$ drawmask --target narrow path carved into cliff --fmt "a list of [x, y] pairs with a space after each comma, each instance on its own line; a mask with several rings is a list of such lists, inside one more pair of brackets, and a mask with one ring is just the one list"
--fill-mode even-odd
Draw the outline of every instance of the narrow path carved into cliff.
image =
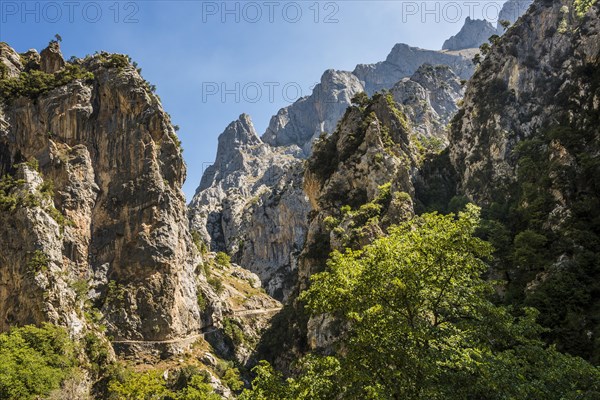
[[[144, 344], [148, 345], [157, 344], [171, 344], [189, 341], [194, 341], [200, 338], [205, 338], [205, 335], [212, 333], [218, 329], [214, 326], [210, 326], [205, 328], [204, 332], [182, 338], [172, 339], [159, 341], [145, 340], [113, 340], [112, 344]], [[281, 306], [276, 308], [249, 310], [246, 309], [242, 310], [234, 310], [233, 315], [238, 317], [245, 316], [266, 314], [278, 312], [283, 308]]]
[[205, 334], [211, 332], [206, 332], [204, 333], [197, 334], [181, 338], [160, 341], [144, 340], [114, 340], [110, 343], [117, 344], [166, 344], [177, 343], [187, 341], [191, 341], [195, 340], [199, 338], [203, 338]]
[[234, 310], [234, 316], [240, 316], [257, 315], [278, 312], [283, 308], [281, 307], [278, 307], [274, 308], [266, 309], [246, 310], [247, 309], [241, 310]]

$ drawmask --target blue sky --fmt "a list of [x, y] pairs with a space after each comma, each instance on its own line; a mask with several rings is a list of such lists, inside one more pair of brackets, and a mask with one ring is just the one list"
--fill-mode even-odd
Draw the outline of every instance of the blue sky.
[[135, 1], [14, 1], [0, 0], [0, 41], [4, 41], [20, 52], [33, 48], [42, 50], [57, 32], [63, 37], [62, 50], [66, 58], [73, 55], [81, 57], [99, 50], [129, 54], [143, 69], [142, 75], [156, 86], [164, 106], [180, 129], [188, 171], [184, 191], [189, 202], [199, 182], [204, 168], [214, 161], [218, 136], [231, 121], [244, 112], [250, 114], [260, 135], [264, 132], [272, 115], [302, 94], [307, 96], [325, 69], [353, 70], [357, 63], [370, 63], [384, 60], [395, 43], [402, 42], [422, 48], [439, 49], [445, 39], [458, 32], [466, 17], [494, 19], [503, 1], [378, 1], [374, 0], [314, 1]]

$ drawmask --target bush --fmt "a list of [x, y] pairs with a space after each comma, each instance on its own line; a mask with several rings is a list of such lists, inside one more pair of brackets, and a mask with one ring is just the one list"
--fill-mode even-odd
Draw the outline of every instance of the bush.
[[245, 336], [238, 322], [230, 318], [224, 318], [223, 323], [223, 330], [226, 336], [230, 338], [235, 345], [242, 345], [245, 341]]
[[70, 375], [76, 363], [74, 346], [64, 329], [48, 324], [44, 324], [40, 327], [30, 326], [19, 328], [14, 328], [8, 333], [0, 333], [0, 399], [36, 399], [46, 396], [53, 390], [58, 389], [62, 381]]
[[103, 64], [106, 68], [116, 68], [121, 69], [126, 67], [130, 65], [130, 59], [128, 56], [120, 54], [111, 54], [109, 57]]
[[195, 245], [198, 250], [202, 255], [206, 254], [208, 250], [206, 245], [201, 238], [200, 234], [197, 230], [192, 230], [191, 233], [192, 239]]
[[114, 378], [109, 382], [108, 389], [108, 398], [111, 400], [123, 400], [154, 399], [175, 398], [175, 394], [166, 387], [166, 383], [162, 377], [160, 371], [151, 371], [139, 373], [129, 370], [125, 370], [123, 374]]
[[90, 81], [94, 79], [94, 75], [79, 65], [67, 64], [62, 70], [54, 74], [50, 74], [37, 70], [32, 70], [28, 72], [23, 72], [17, 77], [0, 79], [0, 96], [9, 101], [12, 99], [23, 96], [35, 98], [41, 94], [79, 79]]
[[0, 180], [0, 210], [5, 211], [13, 211], [19, 207], [34, 207], [40, 205], [40, 201], [35, 195], [30, 193], [20, 194], [13, 193], [13, 190], [18, 188], [26, 182], [22, 180], [16, 180], [10, 175], [5, 175]]
[[204, 311], [206, 308], [207, 304], [207, 300], [202, 291], [198, 288], [197, 297], [197, 301], [198, 307], [200, 311]]
[[579, 17], [583, 17], [594, 3], [596, 1], [594, 0], [574, 0], [574, 4], [576, 12]]
[[219, 277], [213, 276], [209, 276], [211, 277], [207, 277], [207, 281], [213, 288], [217, 293], [217, 294], [221, 294], [224, 290], [224, 287], [222, 281]]
[[27, 264], [27, 272], [31, 274], [36, 274], [39, 272], [43, 272], [47, 271], [48, 267], [49, 259], [47, 255], [43, 252], [39, 250], [34, 251], [30, 260]]
[[83, 340], [87, 356], [92, 363], [91, 367], [92, 371], [98, 374], [109, 364], [110, 356], [109, 342], [103, 341], [100, 337], [90, 332], [85, 335]]
[[218, 252], [215, 257], [215, 262], [220, 266], [225, 267], [229, 267], [230, 265], [231, 260], [229, 255], [223, 252]]
[[223, 398], [215, 393], [212, 387], [209, 382], [208, 374], [198, 374], [192, 376], [186, 387], [180, 392], [176, 398], [179, 400], [220, 400]]

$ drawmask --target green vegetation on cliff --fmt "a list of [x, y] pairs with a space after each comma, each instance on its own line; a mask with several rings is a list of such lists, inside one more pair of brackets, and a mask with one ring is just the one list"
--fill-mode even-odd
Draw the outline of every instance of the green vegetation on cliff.
[[37, 70], [33, 70], [26, 72], [22, 72], [19, 76], [11, 78], [2, 75], [0, 70], [0, 98], [8, 101], [23, 96], [34, 98], [45, 92], [67, 84], [75, 80], [80, 80], [90, 81], [94, 79], [94, 75], [79, 65], [71, 64], [66, 64], [65, 68], [55, 74], [51, 74]]
[[425, 214], [390, 230], [389, 236], [381, 238], [359, 251], [333, 252], [327, 270], [312, 277], [312, 286], [301, 296], [314, 315], [326, 313], [340, 320], [345, 328], [337, 343], [337, 353], [328, 357], [308, 356], [298, 366], [300, 374], [286, 380], [263, 361], [255, 370], [257, 374], [251, 389], [244, 392], [242, 400], [359, 398], [380, 399], [484, 399], [535, 398], [558, 399], [595, 398], [600, 395], [600, 371], [580, 358], [565, 355], [543, 343], [539, 336], [545, 330], [536, 323], [537, 312], [533, 309], [514, 309], [495, 305], [492, 301], [493, 284], [481, 278], [486, 269], [492, 246], [473, 235], [479, 224], [479, 209], [469, 204], [464, 211], [454, 215]]
[[497, 247], [497, 267], [510, 275], [509, 290], [506, 300], [535, 307], [540, 311], [540, 323], [549, 329], [543, 336], [561, 350], [584, 357], [595, 363], [600, 362], [600, 303], [598, 295], [600, 291], [600, 201], [599, 195], [600, 158], [590, 149], [599, 148], [598, 137], [592, 132], [563, 125], [551, 128], [533, 138], [520, 142], [515, 152], [518, 158], [517, 179], [510, 194], [484, 208], [485, 221], [480, 233]]

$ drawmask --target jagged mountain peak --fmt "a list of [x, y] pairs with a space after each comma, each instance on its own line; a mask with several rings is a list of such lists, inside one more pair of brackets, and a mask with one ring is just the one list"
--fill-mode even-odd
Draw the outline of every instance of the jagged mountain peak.
[[218, 152], [228, 152], [234, 149], [238, 149], [244, 146], [253, 146], [262, 143], [261, 139], [258, 137], [252, 121], [249, 115], [244, 113], [240, 115], [238, 119], [230, 123], [224, 131], [219, 137], [219, 147]]
[[365, 87], [365, 91], [370, 95], [382, 90], [392, 88], [401, 78], [410, 77], [422, 64], [441, 65], [447, 65], [459, 76], [463, 79], [467, 79], [472, 75], [474, 68], [470, 58], [459, 53], [454, 54], [447, 52], [421, 49], [400, 43], [394, 46], [392, 50], [388, 55], [385, 61], [374, 64], [361, 64], [357, 66], [353, 72]]
[[419, 47], [414, 47], [404, 43], [396, 43], [386, 58], [386, 62], [396, 63], [397, 64], [401, 62], [401, 59], [411, 54], [414, 54], [419, 51], [424, 49], [417, 48]]
[[332, 133], [339, 119], [355, 94], [365, 90], [358, 78], [351, 72], [328, 69], [322, 75], [320, 81], [315, 87], [311, 95], [300, 99], [290, 106], [280, 109], [276, 115], [272, 117], [269, 125], [262, 138], [265, 142], [275, 146], [288, 146], [293, 145], [301, 148], [305, 156], [310, 154], [313, 140], [323, 132]]
[[489, 22], [485, 20], [473, 19], [467, 16], [464, 25], [458, 33], [445, 41], [442, 47], [445, 50], [459, 50], [479, 47], [483, 43], [487, 41], [489, 37], [497, 33], [497, 29]]

